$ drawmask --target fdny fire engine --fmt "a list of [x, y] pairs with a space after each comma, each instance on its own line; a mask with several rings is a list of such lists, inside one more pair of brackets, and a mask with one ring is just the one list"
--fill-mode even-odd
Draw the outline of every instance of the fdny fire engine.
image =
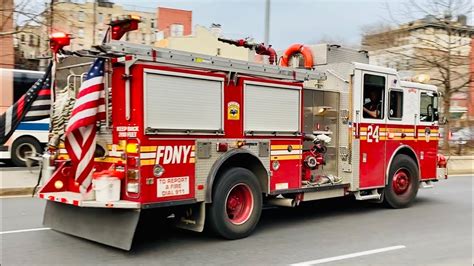
[[[413, 202], [420, 187], [431, 187], [433, 182], [445, 177], [445, 169], [438, 167], [438, 92], [434, 86], [401, 80], [396, 70], [369, 65], [366, 53], [329, 45], [304, 46], [296, 45], [284, 53], [281, 65], [262, 64], [132, 44], [117, 40], [128, 30], [133, 30], [132, 19], [126, 19], [111, 26], [115, 37], [101, 45], [86, 51], [62, 52], [56, 75], [55, 109], [62, 111], [53, 115], [50, 150], [44, 156], [44, 174], [46, 181], [36, 195], [47, 200], [43, 224], [53, 229], [123, 249], [129, 250], [140, 217], [156, 209], [167, 210], [168, 218], [175, 220], [178, 227], [201, 232], [205, 226], [226, 239], [238, 239], [250, 235], [258, 223], [264, 204], [294, 207], [302, 202], [353, 195], [356, 199], [382, 202], [393, 208], [407, 207]], [[67, 122], [69, 100], [73, 101], [86, 71], [91, 65], [91, 58], [105, 58], [105, 118], [97, 124], [98, 139], [94, 156], [94, 182], [92, 193], [85, 194], [79, 189], [72, 170], [77, 169], [66, 152], [58, 125]]]

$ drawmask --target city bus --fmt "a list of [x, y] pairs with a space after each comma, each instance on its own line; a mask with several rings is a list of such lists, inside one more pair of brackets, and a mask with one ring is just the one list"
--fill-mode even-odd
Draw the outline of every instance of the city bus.
[[[26, 166], [27, 158], [28, 154], [37, 154], [42, 153], [48, 140], [49, 124], [49, 119], [43, 119], [43, 120], [27, 122], [21, 122], [10, 138], [4, 143], [0, 144], [0, 160], [9, 164], [20, 167]], [[36, 81], [44, 75], [44, 72], [27, 70], [0, 68], [0, 79], [2, 99], [2, 114], [10, 106], [20, 99]]]

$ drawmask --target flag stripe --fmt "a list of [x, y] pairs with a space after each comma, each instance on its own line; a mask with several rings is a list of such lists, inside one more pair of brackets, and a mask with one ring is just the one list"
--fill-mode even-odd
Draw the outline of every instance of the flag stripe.
[[5, 131], [6, 132], [10, 132], [11, 130], [12, 122], [11, 124], [12, 118], [12, 109], [9, 108], [6, 112]]
[[27, 118], [39, 116], [49, 116], [50, 112], [50, 110], [48, 109], [46, 110], [33, 110], [28, 112], [25, 116], [25, 118]]
[[39, 96], [36, 101], [31, 105], [34, 106], [42, 106], [42, 105], [46, 106], [50, 106], [51, 102], [51, 100], [49, 99], [39, 99]]

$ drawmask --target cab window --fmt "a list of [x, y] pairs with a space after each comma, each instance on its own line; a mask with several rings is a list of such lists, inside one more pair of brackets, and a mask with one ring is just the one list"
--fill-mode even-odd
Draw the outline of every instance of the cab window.
[[398, 120], [402, 118], [403, 110], [403, 91], [393, 90], [391, 90], [389, 96], [389, 107], [390, 105], [388, 117], [392, 120]]
[[385, 77], [369, 74], [365, 74], [364, 76], [363, 95], [364, 99], [363, 106], [363, 117], [371, 119], [384, 119], [384, 107], [385, 83]]
[[438, 119], [438, 103], [437, 94], [432, 92], [422, 92], [420, 95], [420, 121], [429, 122], [437, 121]]

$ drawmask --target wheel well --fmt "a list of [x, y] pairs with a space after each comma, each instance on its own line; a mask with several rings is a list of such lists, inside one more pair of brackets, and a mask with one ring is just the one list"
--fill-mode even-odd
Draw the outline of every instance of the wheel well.
[[390, 168], [396, 156], [400, 154], [406, 155], [410, 157], [415, 163], [418, 169], [419, 175], [420, 173], [419, 169], [420, 171], [419, 163], [418, 159], [415, 153], [411, 148], [407, 147], [402, 147], [393, 154], [389, 164], [387, 168], [386, 175], [386, 185], [388, 182]]
[[269, 182], [268, 173], [267, 171], [259, 159], [253, 155], [249, 153], [237, 153], [227, 158], [223, 163], [218, 166], [218, 170], [209, 178], [207, 186], [208, 190], [206, 194], [206, 202], [212, 202], [212, 190], [214, 182], [219, 179], [226, 170], [236, 167], [241, 167], [247, 169], [253, 173], [257, 178], [259, 182], [260, 186], [262, 192], [268, 193]]
[[12, 145], [20, 140], [27, 138], [31, 138], [32, 139], [41, 145], [42, 145], [40, 141], [35, 137], [31, 135], [23, 135], [17, 138], [13, 141]]

